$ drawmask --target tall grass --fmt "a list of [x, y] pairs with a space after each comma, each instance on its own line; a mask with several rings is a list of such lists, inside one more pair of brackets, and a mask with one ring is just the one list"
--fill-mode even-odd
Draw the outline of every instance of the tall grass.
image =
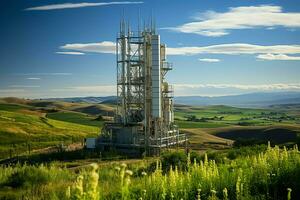
[[269, 145], [265, 151], [253, 155], [241, 156], [233, 160], [227, 159], [219, 163], [205, 155], [203, 159], [199, 160], [193, 160], [189, 154], [185, 160], [187, 166], [178, 165], [174, 162], [166, 168], [163, 166], [165, 161], [158, 160], [155, 164], [155, 171], [147, 171], [147, 167], [135, 168], [124, 164], [115, 166], [98, 167], [98, 164], [93, 164], [75, 173], [64, 168], [62, 169], [55, 166], [30, 166], [0, 167], [0, 187], [11, 187], [15, 192], [22, 188], [25, 192], [21, 195], [27, 194], [31, 195], [29, 199], [89, 199], [93, 200], [100, 199], [118, 199], [127, 200], [131, 199], [148, 200], [162, 199], [185, 200], [202, 199], [221, 200], [282, 199], [300, 199], [300, 154], [297, 146], [288, 150], [285, 148], [280, 149], [278, 146], [272, 147]]
[[0, 186], [1, 192], [0, 199], [56, 199], [65, 198], [65, 184], [71, 184], [72, 179], [74, 179], [75, 175], [71, 173], [65, 168], [59, 168], [53, 164], [47, 166], [45, 165], [34, 166], [26, 165], [19, 165], [14, 166], [0, 167]]
[[[146, 184], [145, 188], [148, 195], [146, 199], [193, 199], [198, 195], [198, 191], [201, 191], [200, 197], [204, 199], [211, 198], [228, 199], [253, 199], [251, 198], [267, 199], [271, 198], [276, 199], [281, 198], [287, 194], [287, 188], [292, 188], [295, 193], [299, 193], [299, 184], [300, 172], [299, 168], [300, 164], [300, 157], [297, 147], [289, 151], [285, 149], [281, 150], [277, 147], [272, 148], [269, 146], [266, 152], [254, 156], [239, 158], [233, 161], [229, 161], [224, 164], [217, 165], [214, 160], [208, 160], [206, 156], [203, 161], [191, 163], [186, 171], [179, 171], [176, 167], [170, 170], [167, 174], [163, 174], [160, 165], [153, 174], [146, 178]], [[226, 188], [226, 192], [222, 191]]]
[[171, 167], [165, 174], [162, 168], [162, 164], [159, 160], [156, 165], [156, 169], [152, 174], [148, 175], [144, 172], [139, 176], [131, 180], [131, 176], [125, 174], [126, 170], [126, 166], [121, 166], [116, 172], [120, 179], [116, 183], [120, 181], [120, 185], [117, 190], [111, 191], [109, 196], [101, 195], [100, 199], [168, 199], [180, 200], [183, 199], [209, 199], [213, 200], [222, 199], [244, 200], [253, 199], [299, 199], [300, 161], [300, 156], [297, 146], [290, 150], [285, 148], [281, 149], [277, 146], [273, 148], [269, 145], [266, 151], [253, 156], [241, 157], [231, 161], [217, 165], [214, 160], [208, 160], [207, 155], [200, 162], [194, 161], [190, 161], [190, 157], [187, 158], [187, 166], [186, 170], [179, 170], [177, 166]]

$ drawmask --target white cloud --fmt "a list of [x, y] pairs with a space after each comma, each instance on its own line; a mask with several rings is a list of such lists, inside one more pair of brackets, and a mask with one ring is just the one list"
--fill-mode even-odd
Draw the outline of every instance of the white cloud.
[[194, 20], [196, 20], [176, 27], [164, 28], [172, 30], [187, 33], [192, 33], [201, 35], [206, 36], [216, 37], [226, 35], [230, 33], [230, 30], [237, 29], [269, 28], [267, 29], [273, 28], [278, 26], [282, 27], [291, 28], [300, 28], [300, 13], [294, 12], [283, 12], [281, 6], [263, 5], [258, 6], [245, 6], [239, 7], [229, 8], [229, 11], [221, 13], [213, 11], [208, 11], [204, 13], [200, 13]]
[[60, 73], [40, 73], [41, 75], [45, 75], [48, 76], [46, 75], [55, 76], [69, 76], [73, 74], [71, 73], [64, 73], [58, 72]]
[[298, 61], [300, 60], [300, 56], [290, 56], [283, 54], [273, 54], [270, 53], [266, 54], [261, 54], [257, 56], [258, 59], [265, 60], [285, 60]]
[[41, 86], [35, 85], [11, 85], [8, 87], [15, 88], [38, 88]]
[[[300, 91], [300, 83], [291, 83], [287, 84], [283, 83], [278, 83], [276, 84], [174, 84], [174, 91], [176, 96], [195, 95], [205, 95], [209, 96], [211, 95], [216, 96], [223, 95], [236, 94], [240, 94], [252, 92], [275, 91]], [[58, 95], [73, 96], [103, 96], [116, 95], [116, 85], [88, 85], [86, 86], [78, 86], [63, 88], [52, 89], [49, 91], [54, 92]]]
[[300, 91], [300, 83], [292, 83], [288, 84], [282, 83], [279, 83], [275, 84], [231, 84], [174, 84], [175, 87], [180, 89], [184, 89], [191, 88], [189, 89], [196, 88], [216, 88], [220, 89], [229, 88], [234, 88], [244, 90], [248, 90], [252, 89], [259, 90], [280, 90], [299, 89]]
[[29, 80], [40, 80], [42, 78], [36, 77], [29, 77], [25, 79]]
[[86, 2], [78, 3], [72, 3], [54, 4], [49, 5], [34, 7], [27, 8], [24, 10], [28, 11], [32, 11], [36, 10], [40, 11], [47, 10], [68, 9], [76, 8], [87, 7], [101, 6], [116, 5], [133, 4], [139, 4], [144, 3], [140, 1], [134, 2], [128, 1], [124, 1], [122, 2], [106, 2], [90, 3]]
[[[291, 91], [295, 91], [300, 92], [300, 83], [284, 83], [262, 84], [224, 84], [220, 83], [194, 84], [178, 84], [174, 84], [174, 88], [175, 96], [216, 96], [230, 95], [250, 93], [255, 92], [268, 92]], [[24, 87], [22, 88], [6, 88], [0, 89], [0, 96], [4, 97], [7, 96], [11, 96], [31, 98], [42, 98], [55, 97], [94, 96], [105, 96], [116, 95], [116, 85], [88, 85], [82, 86], [67, 87], [54, 89], [50, 89], [46, 91], [40, 91]]]
[[82, 52], [101, 53], [107, 53], [114, 54], [116, 50], [116, 43], [109, 41], [102, 41], [104, 42], [94, 43], [79, 43], [67, 44], [60, 47], [62, 49], [66, 50], [70, 50]]
[[220, 59], [204, 58], [199, 58], [198, 60], [202, 62], [213, 62], [211, 63], [216, 62], [220, 62]]
[[56, 54], [60, 54], [71, 55], [83, 55], [86, 53], [78, 52], [72, 52], [68, 51], [70, 52], [64, 51], [66, 52], [56, 52]]
[[73, 74], [71, 73], [58, 72], [54, 73], [18, 73], [14, 75], [23, 76], [69, 76]]
[[[228, 44], [222, 44], [206, 46], [201, 46], [179, 47], [167, 47], [167, 55], [186, 55], [207, 54], [265, 54], [269, 53], [276, 54], [295, 54], [300, 53], [300, 45], [269, 45], [271, 46], [258, 45], [243, 43], [232, 43]], [[92, 43], [79, 43], [67, 44], [60, 47], [61, 49], [78, 51], [81, 52], [104, 53], [108, 53], [115, 54], [116, 48], [116, 43], [109, 41], [102, 41], [104, 42]]]
[[207, 46], [193, 47], [178, 47], [168, 48], [166, 52], [170, 55], [186, 55], [207, 54], [231, 54], [235, 55], [242, 54], [269, 54], [267, 53], [276, 54], [296, 54], [300, 53], [300, 45], [271, 45], [269, 46], [257, 45], [242, 43], [234, 43], [230, 44], [223, 44]]
[[[206, 46], [174, 47], [167, 47], [167, 55], [187, 55], [210, 54], [222, 54], [229, 55], [252, 54], [263, 54], [258, 56], [259, 59], [271, 60], [270, 57], [271, 54], [279, 60], [281, 57], [281, 60], [298, 60], [298, 57], [287, 56], [290, 54], [300, 54], [300, 45], [271, 45], [267, 46], [243, 43], [231, 43], [229, 44], [222, 44]], [[67, 44], [60, 47], [61, 49], [75, 51], [79, 51], [75, 53], [89, 53], [101, 53], [116, 54], [116, 43], [109, 41], [102, 41], [104, 42], [92, 43], [79, 43]], [[199, 60], [203, 62], [219, 62], [219, 59], [214, 59], [204, 58]], [[265, 58], [269, 56], [269, 59]]]

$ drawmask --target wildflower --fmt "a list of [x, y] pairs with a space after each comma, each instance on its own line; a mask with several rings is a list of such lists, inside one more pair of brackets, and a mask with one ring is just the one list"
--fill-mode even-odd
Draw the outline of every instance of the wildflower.
[[126, 170], [125, 173], [130, 176], [134, 175], [132, 174], [134, 173], [130, 170]]
[[287, 196], [287, 200], [291, 200], [291, 195], [292, 189], [291, 188], [287, 188], [288, 193]]
[[191, 158], [190, 153], [188, 153], [187, 158], [187, 166], [188, 172], [190, 170]]
[[241, 196], [241, 180], [240, 176], [237, 177], [236, 188], [236, 199], [238, 200], [242, 198], [240, 198]]
[[211, 191], [211, 195], [209, 199], [214, 200], [216, 200], [217, 199], [216, 194], [217, 193], [216, 190], [212, 189]]
[[295, 144], [293, 150], [297, 152], [298, 152], [298, 146], [299, 145]]
[[147, 173], [143, 171], [141, 174], [142, 176], [146, 176], [147, 174]]
[[99, 166], [95, 163], [93, 163], [89, 165], [91, 166], [93, 171], [96, 171], [97, 170]]
[[70, 199], [71, 195], [71, 190], [70, 186], [68, 186], [66, 191], [66, 195], [67, 199]]
[[172, 200], [173, 198], [174, 200], [174, 195], [172, 191], [170, 196]]
[[98, 169], [98, 165], [96, 164], [91, 164], [92, 170], [88, 175], [87, 178], [86, 193], [88, 199], [95, 200], [99, 198], [98, 183], [99, 176], [97, 172], [95, 171]]
[[126, 168], [127, 167], [126, 163], [122, 163], [121, 166], [122, 168]]
[[144, 189], [145, 190], [142, 190], [144, 198], [146, 196], [146, 192], [148, 192]]
[[201, 189], [197, 189], [197, 200], [201, 200], [201, 194], [200, 196]]
[[115, 170], [119, 172], [121, 169], [120, 167], [115, 167]]
[[224, 188], [223, 191], [223, 198], [224, 200], [228, 200], [228, 193], [227, 188]]
[[77, 177], [74, 187], [74, 195], [75, 199], [81, 199], [83, 195], [83, 176], [81, 175]]
[[271, 149], [271, 145], [269, 140], [268, 142], [267, 149], [270, 150]]

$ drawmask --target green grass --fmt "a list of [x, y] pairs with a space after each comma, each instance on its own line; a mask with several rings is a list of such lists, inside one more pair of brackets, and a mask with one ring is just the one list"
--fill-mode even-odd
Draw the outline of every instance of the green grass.
[[[87, 136], [95, 136], [99, 134], [100, 130], [103, 125], [104, 121], [95, 120], [97, 116], [79, 112], [81, 109], [88, 108], [90, 109], [94, 106], [90, 104], [78, 104], [59, 102], [49, 102], [34, 100], [36, 101], [26, 101], [26, 104], [22, 104], [0, 103], [0, 158], [7, 156], [10, 149], [17, 149], [15, 154], [26, 151], [28, 147], [28, 142], [32, 148], [37, 149], [55, 145], [63, 141], [67, 143], [74, 141], [78, 141]], [[296, 124], [297, 118], [294, 120], [284, 120], [280, 122], [273, 120], [264, 119], [269, 113], [275, 111], [268, 109], [253, 109], [237, 108], [226, 106], [211, 106], [203, 107], [181, 106], [175, 108], [175, 123], [182, 129], [200, 129], [208, 133], [206, 129], [217, 129], [228, 128], [238, 126], [246, 127], [261, 126], [272, 126], [286, 124]], [[188, 115], [195, 115], [198, 119], [203, 118], [212, 118], [202, 122], [186, 121]], [[289, 111], [284, 112], [282, 110], [273, 116], [290, 116]], [[96, 109], [103, 109], [111, 110], [111, 106], [101, 105], [101, 108], [96, 107]], [[54, 105], [57, 112], [52, 111]], [[262, 113], [267, 113], [267, 115], [262, 115]], [[42, 111], [40, 106], [43, 106]], [[94, 110], [88, 110], [89, 112]], [[221, 119], [217, 118], [224, 117]]]
[[[191, 125], [190, 129], [191, 128], [200, 128], [219, 127], [231, 125], [245, 125], [249, 126], [266, 125], [289, 124], [296, 124], [300, 121], [299, 115], [294, 115], [296, 114], [289, 111], [276, 110], [268, 109], [260, 109], [242, 108], [238, 108], [226, 106], [207, 106], [203, 107], [189, 106], [179, 107], [175, 107], [175, 119], [177, 119], [179, 125], [184, 126], [181, 128], [190, 128], [187, 126]], [[183, 121], [186, 121], [188, 116], [194, 116], [198, 119], [202, 119], [206, 118], [205, 122], [199, 123], [183, 123]], [[217, 119], [222, 118], [223, 119]]]
[[227, 124], [223, 123], [204, 122], [194, 122], [190, 121], [176, 120], [175, 122], [178, 126], [178, 127], [183, 129], [188, 128], [213, 128], [224, 127], [228, 126]]
[[10, 104], [0, 103], [0, 110], [7, 111], [17, 111], [21, 109], [28, 109], [29, 107], [30, 106], [22, 105], [14, 104]]
[[[79, 106], [76, 104], [69, 104], [61, 102], [55, 102], [51, 103], [42, 101], [28, 101], [27, 104], [4, 103], [0, 103], [0, 159], [6, 158], [12, 154], [12, 156], [19, 155], [25, 152], [28, 152], [29, 148], [34, 149], [39, 149], [51, 146], [54, 146], [61, 143], [68, 144], [72, 142], [82, 141], [83, 138], [92, 136], [94, 137], [98, 135], [103, 124], [103, 121], [95, 120], [96, 116], [91, 116], [82, 113], [63, 110], [61, 109], [72, 109], [72, 106]], [[51, 113], [45, 113], [45, 111], [39, 111], [40, 107], [35, 106], [43, 106], [47, 109], [47, 105], [51, 106], [55, 105], [59, 106], [55, 109], [60, 112]], [[32, 106], [26, 105], [32, 103]]]
[[238, 155], [234, 155], [232, 151], [220, 154], [210, 154], [202, 156], [193, 153], [187, 156], [183, 153], [177, 152], [164, 155], [156, 162], [148, 163], [144, 160], [137, 163], [125, 165], [119, 162], [87, 165], [78, 170], [68, 170], [57, 163], [48, 166], [42, 165], [36, 166], [22, 165], [0, 167], [0, 199], [20, 199], [22, 195], [32, 199], [87, 199], [91, 200], [116, 199], [128, 200], [135, 199], [151, 200], [158, 199], [188, 200], [192, 199], [227, 200], [287, 199], [290, 194], [293, 199], [300, 199], [300, 156], [297, 146], [289, 150], [282, 148], [269, 146], [268, 148], [240, 149], [235, 150]]
[[94, 126], [90, 126], [67, 122], [61, 121], [24, 113], [6, 111], [0, 110], [0, 158], [3, 158], [9, 156], [9, 152], [11, 148], [16, 155], [22, 152], [27, 149], [27, 143], [31, 143], [31, 148], [41, 148], [49, 146], [60, 143], [63, 141], [77, 141], [81, 140], [85, 137], [90, 136], [95, 136], [100, 133], [100, 128]]
[[54, 113], [49, 113], [47, 114], [47, 118], [63, 121], [68, 122], [85, 125], [91, 126], [102, 127], [103, 123], [103, 121], [95, 120], [96, 117], [94, 116], [92, 117], [86, 114], [75, 112], [56, 112]]
[[[32, 199], [69, 199], [67, 195], [76, 195], [80, 199], [96, 199], [98, 190], [101, 199], [187, 199], [208, 199], [213, 200], [226, 199], [223, 190], [227, 189], [228, 199], [238, 200], [245, 199], [286, 199], [288, 187], [292, 189], [292, 199], [300, 199], [299, 183], [300, 175], [300, 155], [298, 150], [287, 150], [276, 147], [268, 150], [260, 149], [250, 154], [242, 149], [234, 149], [218, 151], [207, 155], [217, 161], [209, 161], [200, 155], [191, 158], [197, 158], [196, 162], [188, 162], [189, 158], [185, 156], [183, 160], [173, 155], [172, 162], [167, 163], [168, 167], [157, 165], [144, 160], [134, 164], [130, 164], [126, 167], [110, 162], [101, 164], [100, 169], [92, 169], [79, 166], [91, 163], [90, 159], [82, 160], [82, 164], [77, 164], [78, 160], [74, 162], [70, 161], [69, 166], [75, 165], [76, 169], [65, 169], [66, 163], [56, 163], [37, 165], [0, 166], [0, 199], [19, 199], [23, 196]], [[40, 111], [31, 111], [38, 107], [17, 104], [10, 104], [0, 103], [0, 158], [7, 158], [11, 151], [13, 155], [26, 154], [29, 142], [32, 149], [39, 149], [56, 145], [62, 142], [67, 143], [79, 141], [88, 136], [96, 136], [99, 132], [103, 122], [94, 120], [97, 117], [78, 112], [72, 112], [76, 106], [86, 106], [80, 105], [59, 103], [56, 109], [58, 112], [44, 114]], [[204, 142], [229, 142], [225, 139], [215, 136], [222, 132], [231, 132], [236, 129], [244, 134], [246, 130], [257, 127], [265, 133], [265, 129], [269, 131], [276, 125], [285, 125], [288, 130], [292, 129], [299, 132], [299, 126], [295, 123], [299, 118], [292, 120], [287, 119], [280, 122], [273, 119], [264, 119], [263, 112], [271, 116], [280, 116], [290, 115], [290, 111], [281, 111], [273, 115], [269, 114], [275, 110], [263, 109], [243, 109], [224, 106], [194, 107], [186, 106], [176, 108], [175, 116], [177, 124], [191, 135], [191, 144], [197, 146]], [[205, 122], [194, 122], [185, 120], [187, 115], [194, 115], [199, 118], [225, 117], [221, 120], [211, 118]], [[237, 122], [248, 122], [243, 126], [237, 126]], [[44, 154], [34, 154], [31, 158], [35, 156], [47, 156]], [[83, 177], [81, 184], [77, 176]], [[148, 172], [144, 177], [141, 172]], [[42, 104], [47, 108], [48, 102]], [[286, 130], [279, 127], [278, 131]], [[49, 162], [55, 160], [50, 157]], [[165, 165], [163, 159], [161, 165]]]

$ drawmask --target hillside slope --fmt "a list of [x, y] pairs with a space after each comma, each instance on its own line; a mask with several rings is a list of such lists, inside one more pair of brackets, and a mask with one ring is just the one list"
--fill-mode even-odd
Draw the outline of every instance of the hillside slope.
[[[85, 137], [98, 135], [103, 122], [94, 119], [96, 118], [82, 113], [64, 110], [57, 110], [54, 112], [49, 112], [44, 109], [40, 109], [41, 107], [32, 106], [32, 102], [24, 101], [16, 101], [23, 104], [8, 103], [5, 99], [4, 103], [0, 103], [0, 159], [6, 157], [10, 156], [10, 154], [16, 155], [21, 153], [30, 149], [38, 149], [55, 145], [62, 143], [66, 144], [71, 142], [82, 141]], [[53, 103], [47, 105], [53, 105]], [[14, 98], [14, 102], [16, 102]]]

